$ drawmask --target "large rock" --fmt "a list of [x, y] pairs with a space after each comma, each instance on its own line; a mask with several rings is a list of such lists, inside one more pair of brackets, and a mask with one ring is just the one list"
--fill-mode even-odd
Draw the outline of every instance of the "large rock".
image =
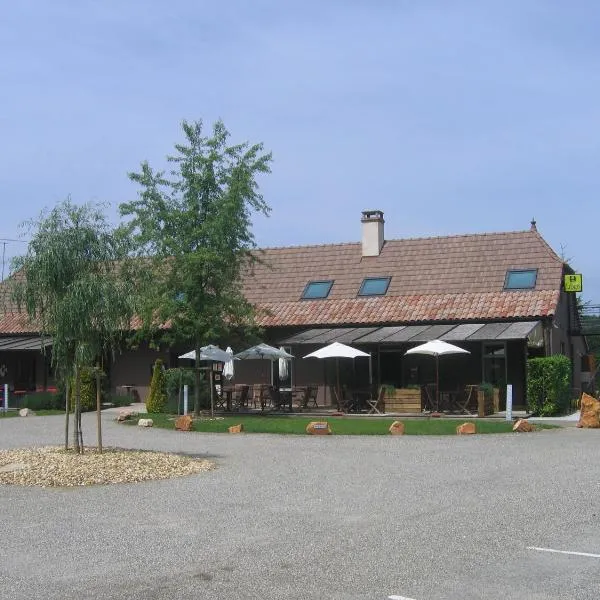
[[470, 422], [466, 422], [456, 427], [456, 431], [457, 435], [468, 435], [475, 434], [476, 432], [476, 427], [474, 423]]
[[133, 418], [138, 416], [137, 412], [130, 409], [126, 409], [125, 410], [121, 410], [118, 414], [117, 421], [125, 421]]
[[140, 418], [138, 421], [138, 426], [143, 427], [152, 427], [153, 425], [153, 420], [149, 418]]
[[600, 401], [588, 394], [584, 393], [583, 392], [580, 403], [580, 419], [576, 426], [580, 428], [600, 428]]
[[175, 429], [182, 431], [191, 431], [193, 427], [193, 417], [190, 415], [184, 415], [177, 418], [175, 422]]
[[240, 424], [230, 426], [228, 429], [229, 433], [239, 433], [243, 432], [243, 424], [240, 423]]
[[327, 421], [320, 422], [309, 422], [306, 428], [306, 433], [312, 435], [329, 435], [332, 433]]
[[392, 435], [403, 435], [405, 432], [405, 426], [403, 422], [399, 421], [395, 421], [390, 425], [389, 429], [389, 433]]
[[23, 408], [19, 410], [19, 416], [24, 417], [31, 416], [35, 416], [35, 412], [28, 408]]
[[518, 432], [530, 432], [535, 431], [535, 425], [524, 419], [520, 419], [515, 422], [513, 427], [513, 431]]

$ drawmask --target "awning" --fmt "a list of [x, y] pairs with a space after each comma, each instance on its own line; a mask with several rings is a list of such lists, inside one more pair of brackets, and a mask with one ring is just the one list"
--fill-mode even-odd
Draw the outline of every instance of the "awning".
[[50, 338], [42, 338], [38, 336], [0, 336], [0, 352], [7, 351], [41, 351], [44, 348], [53, 344]]
[[475, 323], [452, 325], [447, 324], [370, 327], [313, 328], [298, 333], [278, 342], [287, 345], [308, 345], [325, 344], [335, 341], [339, 341], [348, 344], [376, 344], [387, 345], [405, 343], [422, 342], [438, 339], [446, 341], [504, 341], [526, 339], [534, 337], [539, 338], [537, 334], [541, 329], [541, 321], [518, 321], [516, 322]]

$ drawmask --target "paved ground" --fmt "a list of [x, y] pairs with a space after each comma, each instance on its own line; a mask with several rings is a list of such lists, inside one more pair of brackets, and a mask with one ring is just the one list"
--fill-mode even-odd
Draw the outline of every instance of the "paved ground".
[[[600, 558], [550, 553], [527, 549], [532, 546], [600, 555], [600, 431], [565, 429], [528, 434], [451, 437], [339, 437], [321, 438], [258, 435], [236, 436], [171, 432], [118, 425], [105, 416], [105, 444], [191, 453], [211, 457], [220, 465], [216, 471], [178, 480], [67, 490], [0, 487], [0, 597], [8, 599], [185, 599], [189, 598], [272, 599], [384, 599], [394, 595], [417, 600], [526, 599], [597, 599], [600, 586]], [[61, 439], [62, 417], [35, 417], [0, 420], [0, 448], [55, 443]], [[93, 441], [93, 415], [85, 415], [86, 443]]]

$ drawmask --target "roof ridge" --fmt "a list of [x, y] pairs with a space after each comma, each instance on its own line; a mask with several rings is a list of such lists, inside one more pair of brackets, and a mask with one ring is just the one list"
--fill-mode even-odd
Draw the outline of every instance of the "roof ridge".
[[[502, 231], [474, 233], [450, 234], [434, 236], [410, 237], [384, 239], [385, 242], [420, 241], [425, 241], [439, 239], [461, 238], [470, 237], [480, 237], [532, 233], [531, 230], [515, 230], [511, 231]], [[352, 242], [337, 242], [314, 244], [293, 244], [285, 246], [269, 246], [257, 247], [255, 251], [272, 250], [283, 250], [290, 249], [332, 247], [349, 246], [360, 246], [360, 241]], [[542, 240], [548, 248], [551, 248], [538, 232], [535, 232]]]

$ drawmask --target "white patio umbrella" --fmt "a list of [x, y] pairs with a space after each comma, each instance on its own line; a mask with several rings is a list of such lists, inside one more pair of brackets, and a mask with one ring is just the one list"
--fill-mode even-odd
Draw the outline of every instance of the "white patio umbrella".
[[432, 340], [408, 350], [405, 354], [421, 354], [434, 356], [436, 361], [436, 410], [439, 406], [439, 357], [445, 355], [470, 353], [469, 351], [457, 346], [448, 343], [441, 340]]
[[[205, 360], [225, 363], [231, 360], [231, 355], [217, 346], [213, 345], [206, 345], [208, 346], [201, 347], [200, 360]], [[196, 360], [196, 350], [192, 350], [179, 356], [178, 358]]]
[[[341, 391], [339, 377], [339, 358], [347, 358], [366, 357], [371, 358], [370, 354], [339, 342], [334, 342], [326, 346], [304, 356], [303, 358], [317, 358], [321, 359], [332, 358], [336, 358], [336, 387], [338, 398], [338, 404], [341, 398]], [[371, 369], [369, 369], [369, 373], [371, 374]]]
[[285, 359], [293, 358], [293, 356], [285, 351], [266, 344], [262, 343], [251, 347], [234, 355], [235, 358], [242, 359], [263, 359], [276, 360], [284, 358]]
[[[289, 369], [288, 360], [290, 359], [284, 358], [278, 358], [278, 364], [279, 378], [284, 380], [288, 378], [289, 373]], [[286, 352], [283, 346], [278, 349], [283, 352]]]
[[[199, 360], [204, 360], [209, 361], [226, 363], [235, 359], [232, 355], [216, 346], [211, 344], [200, 348], [200, 356]], [[212, 368], [209, 371], [210, 396], [211, 406], [211, 417], [214, 417], [214, 397], [213, 374]], [[196, 360], [196, 350], [191, 351], [179, 356], [178, 358]]]
[[228, 380], [231, 380], [234, 376], [234, 371], [233, 352], [232, 348], [228, 346], [225, 352], [230, 356], [229, 360], [225, 362], [223, 372], [224, 377]]

